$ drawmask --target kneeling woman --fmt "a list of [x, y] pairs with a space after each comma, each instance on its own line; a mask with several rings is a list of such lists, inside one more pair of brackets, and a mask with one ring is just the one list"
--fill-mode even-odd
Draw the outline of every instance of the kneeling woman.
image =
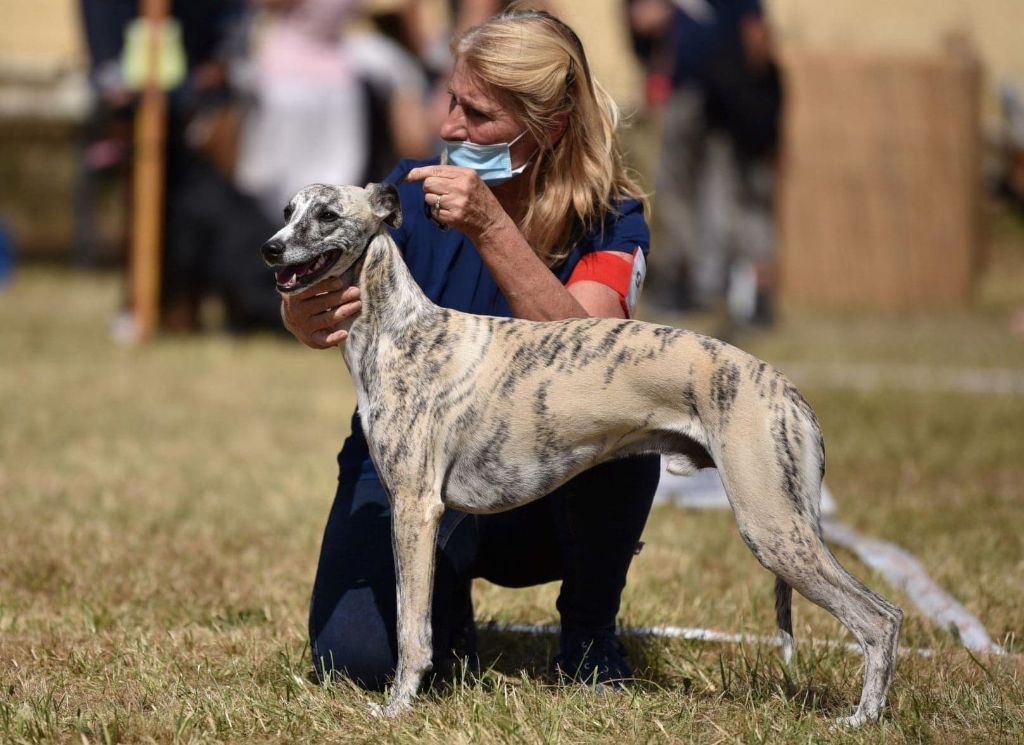
[[[547, 12], [514, 9], [464, 33], [452, 43], [455, 63], [450, 83], [450, 109], [439, 133], [445, 144], [441, 162], [400, 162], [387, 180], [398, 184], [405, 222], [392, 233], [417, 281], [434, 303], [464, 312], [538, 320], [593, 316], [629, 317], [642, 279], [649, 237], [641, 191], [626, 172], [616, 132], [618, 113], [613, 101], [591, 75], [582, 44], [571, 28]], [[616, 684], [633, 675], [614, 629], [626, 575], [648, 515], [660, 472], [657, 455], [610, 462], [589, 470], [542, 499], [507, 513], [478, 516], [447, 510], [440, 527], [433, 613], [434, 665], [439, 672], [450, 667], [455, 656], [477, 657], [470, 584], [476, 576], [510, 588], [560, 580], [561, 653], [551, 662], [560, 676]], [[385, 685], [396, 666], [396, 602], [388, 501], [368, 453], [357, 414], [339, 456], [339, 487], [325, 530], [310, 612], [310, 642], [318, 674], [342, 673], [374, 688]], [[343, 321], [360, 310], [358, 289], [330, 280], [282, 301], [285, 325], [306, 345], [320, 349], [344, 344]]]

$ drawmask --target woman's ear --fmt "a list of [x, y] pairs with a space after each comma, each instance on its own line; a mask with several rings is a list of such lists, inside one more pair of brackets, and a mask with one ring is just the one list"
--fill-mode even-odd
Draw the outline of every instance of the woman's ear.
[[553, 149], [558, 143], [566, 131], [568, 122], [568, 114], [564, 113], [557, 116], [554, 125], [548, 134], [545, 145], [548, 150]]

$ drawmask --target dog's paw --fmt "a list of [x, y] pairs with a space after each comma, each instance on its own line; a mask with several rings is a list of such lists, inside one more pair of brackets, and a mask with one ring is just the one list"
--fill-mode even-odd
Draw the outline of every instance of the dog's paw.
[[389, 719], [394, 718], [410, 710], [412, 705], [408, 702], [402, 701], [390, 701], [386, 704], [370, 703], [368, 707], [370, 715], [376, 718], [382, 718]]
[[870, 722], [876, 721], [877, 717], [873, 718], [868, 716], [858, 707], [851, 715], [837, 718], [833, 720], [833, 724], [836, 728], [847, 729], [851, 729], [858, 728]]

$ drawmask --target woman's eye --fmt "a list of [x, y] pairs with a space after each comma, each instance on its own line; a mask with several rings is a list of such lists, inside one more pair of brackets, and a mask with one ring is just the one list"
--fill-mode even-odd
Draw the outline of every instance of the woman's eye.
[[449, 108], [450, 113], [456, 106], [461, 105], [463, 113], [466, 117], [481, 120], [490, 120], [491, 117], [472, 107], [468, 106], [464, 103], [460, 104], [454, 95], [450, 93]]

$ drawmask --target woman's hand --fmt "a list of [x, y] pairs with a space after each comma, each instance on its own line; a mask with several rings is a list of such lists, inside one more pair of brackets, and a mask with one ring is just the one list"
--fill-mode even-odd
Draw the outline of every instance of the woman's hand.
[[434, 165], [411, 169], [405, 179], [411, 182], [422, 181], [425, 203], [436, 220], [465, 234], [475, 243], [486, 233], [503, 220], [509, 220], [508, 216], [489, 187], [481, 179], [474, 169], [445, 165]]
[[285, 328], [304, 344], [315, 349], [324, 349], [340, 345], [348, 336], [347, 328], [349, 320], [361, 310], [360, 291], [358, 287], [345, 285], [336, 277], [316, 284], [304, 291], [293, 295], [282, 295], [281, 313]]

